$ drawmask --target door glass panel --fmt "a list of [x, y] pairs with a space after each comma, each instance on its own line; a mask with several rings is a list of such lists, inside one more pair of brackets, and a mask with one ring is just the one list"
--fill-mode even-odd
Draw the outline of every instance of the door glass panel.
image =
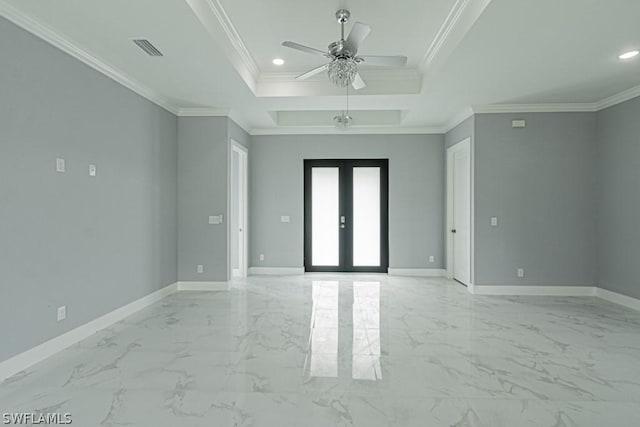
[[339, 266], [340, 253], [339, 238], [339, 167], [314, 167], [311, 172], [312, 198], [312, 266]]
[[354, 167], [353, 172], [353, 266], [380, 266], [380, 167]]

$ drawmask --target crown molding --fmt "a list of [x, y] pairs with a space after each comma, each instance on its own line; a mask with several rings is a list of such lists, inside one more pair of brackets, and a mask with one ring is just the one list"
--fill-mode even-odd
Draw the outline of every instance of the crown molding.
[[451, 52], [464, 37], [491, 1], [492, 0], [456, 0], [425, 53], [420, 64], [420, 69], [424, 72], [432, 68], [436, 68], [436, 63], [441, 64], [446, 57], [446, 52]]
[[214, 40], [222, 47], [231, 63], [253, 93], [255, 94], [257, 83], [260, 73], [260, 69], [247, 48], [219, 0], [185, 0], [201, 23]]
[[614, 106], [640, 96], [640, 84], [624, 91], [601, 100], [596, 103], [597, 112], [598, 111]]
[[0, 15], [18, 26], [31, 33], [55, 47], [99, 72], [146, 99], [172, 113], [177, 114], [178, 110], [168, 99], [128, 76], [126, 74], [102, 60], [95, 55], [84, 49], [74, 42], [35, 19], [27, 15], [5, 2], [0, 0]]
[[250, 53], [229, 17], [219, 0], [206, 0], [215, 14], [220, 24], [236, 52], [241, 57], [244, 64], [256, 80], [260, 73], [260, 69]]
[[413, 128], [396, 126], [386, 127], [380, 127], [364, 126], [362, 127], [354, 126], [346, 130], [342, 130], [332, 126], [301, 126], [299, 127], [260, 128], [254, 129], [249, 133], [253, 136], [276, 135], [349, 135], [378, 134], [382, 135], [395, 134], [443, 134], [443, 128], [439, 127], [427, 127]]
[[[403, 68], [401, 69], [371, 69], [359, 71], [363, 79], [374, 81], [390, 81], [412, 79], [418, 79], [422, 75], [418, 69], [410, 68]], [[258, 83], [279, 83], [300, 82], [295, 79], [303, 72], [264, 72], [259, 75]], [[321, 73], [303, 81], [326, 81], [326, 77]]]
[[488, 114], [511, 113], [549, 113], [572, 112], [596, 112], [597, 108], [595, 103], [561, 103], [556, 104], [502, 104], [480, 105], [475, 105], [471, 107], [473, 112], [476, 114]]
[[228, 109], [217, 108], [203, 107], [185, 107], [179, 109], [177, 113], [177, 117], [213, 117], [230, 116], [232, 110]]
[[427, 68], [432, 62], [440, 50], [451, 33], [456, 24], [459, 20], [461, 15], [464, 11], [470, 2], [470, 0], [456, 0], [438, 31], [434, 39], [423, 56], [422, 64], [423, 68]]
[[639, 85], [626, 90], [596, 102], [588, 103], [567, 103], [533, 104], [500, 104], [478, 105], [466, 108], [443, 127], [447, 133], [448, 132], [467, 118], [475, 114], [525, 113], [552, 113], [575, 112], [598, 112], [640, 96], [640, 85]]

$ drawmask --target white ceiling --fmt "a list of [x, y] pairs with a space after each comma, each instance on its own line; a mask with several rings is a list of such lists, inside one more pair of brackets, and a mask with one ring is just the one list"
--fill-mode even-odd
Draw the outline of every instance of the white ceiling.
[[[640, 48], [640, 33], [637, 26], [640, 2], [633, 0], [404, 0], [334, 0], [328, 1], [290, 0], [67, 0], [0, 0], [1, 14], [167, 108], [183, 114], [228, 114], [254, 133], [333, 131], [329, 118], [345, 106], [344, 92], [330, 85], [323, 74], [303, 83], [293, 80], [297, 74], [322, 63], [321, 59], [281, 47], [281, 41], [290, 40], [322, 49], [340, 36], [333, 12], [341, 6], [352, 10], [351, 22], [362, 21], [374, 28], [360, 50], [360, 54], [404, 54], [410, 58], [406, 69], [361, 70], [369, 86], [350, 97], [350, 105], [370, 131], [409, 132], [441, 129], [474, 105], [501, 104], [563, 104], [555, 109], [584, 107], [640, 84], [640, 58], [621, 62], [616, 55], [632, 48]], [[135, 37], [149, 38], [165, 55], [159, 58], [146, 57], [130, 40]], [[275, 67], [270, 61], [277, 56], [286, 60], [284, 67]]]
[[[399, 54], [408, 56], [409, 68], [417, 68], [428, 47], [454, 4], [456, 0], [407, 0], [391, 2], [387, 0], [315, 1], [284, 0], [274, 1], [257, 1], [219, 0], [255, 60], [260, 70], [264, 72], [289, 72], [300, 73], [323, 64], [322, 58], [304, 54], [280, 46], [283, 41], [290, 40], [325, 51], [330, 43], [340, 39], [340, 27], [335, 18], [335, 11], [345, 6], [351, 11], [351, 17], [345, 28], [346, 35], [355, 21], [360, 21], [372, 27], [372, 31], [358, 52], [363, 55], [390, 55]], [[277, 57], [284, 59], [286, 63], [281, 67], [273, 66], [272, 59]]]

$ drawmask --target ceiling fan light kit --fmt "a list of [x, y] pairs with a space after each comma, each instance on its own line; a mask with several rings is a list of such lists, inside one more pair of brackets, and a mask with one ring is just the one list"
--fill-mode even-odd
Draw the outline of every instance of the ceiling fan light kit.
[[353, 84], [357, 71], [357, 62], [352, 58], [337, 58], [328, 64], [327, 70], [329, 79], [333, 84], [339, 87], [344, 88], [352, 84]]
[[347, 114], [344, 113], [346, 112], [342, 112], [342, 114], [334, 117], [334, 123], [337, 128], [345, 130], [349, 128], [351, 126], [352, 122], [352, 117]]

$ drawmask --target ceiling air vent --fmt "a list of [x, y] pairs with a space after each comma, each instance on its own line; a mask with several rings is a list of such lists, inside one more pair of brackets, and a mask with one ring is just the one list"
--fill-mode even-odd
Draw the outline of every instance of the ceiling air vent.
[[163, 55], [149, 40], [145, 39], [133, 39], [133, 42], [139, 47], [146, 53], [150, 56], [163, 56]]

